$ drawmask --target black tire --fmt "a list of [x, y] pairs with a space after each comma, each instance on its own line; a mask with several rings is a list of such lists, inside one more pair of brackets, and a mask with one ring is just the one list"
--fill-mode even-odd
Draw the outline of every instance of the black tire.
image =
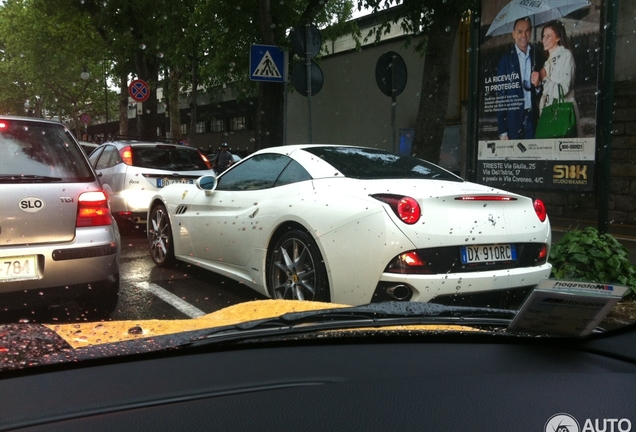
[[150, 255], [154, 263], [159, 267], [164, 267], [174, 265], [175, 261], [173, 239], [171, 226], [167, 211], [164, 205], [159, 204], [152, 209], [148, 223], [148, 235]]
[[274, 247], [270, 252], [268, 262], [268, 292], [273, 299], [288, 299], [330, 302], [330, 295], [326, 267], [322, 256], [313, 238], [303, 231], [297, 230], [291, 230], [278, 239]]

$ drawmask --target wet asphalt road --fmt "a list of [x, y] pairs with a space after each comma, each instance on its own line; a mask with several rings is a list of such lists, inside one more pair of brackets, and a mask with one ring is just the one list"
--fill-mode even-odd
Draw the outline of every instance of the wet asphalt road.
[[[120, 272], [120, 294], [116, 309], [107, 320], [185, 319], [191, 318], [216, 311], [235, 304], [265, 298], [241, 284], [216, 274], [182, 262], [170, 268], [157, 268], [150, 258], [145, 232], [141, 230], [127, 230], [122, 233], [121, 267]], [[72, 301], [50, 307], [26, 307], [19, 310], [0, 310], [0, 323], [47, 323], [84, 322], [104, 319], [103, 316], [85, 312]]]
[[182, 262], [171, 268], [157, 268], [150, 258], [147, 241], [144, 231], [122, 232], [122, 253], [120, 277], [120, 299], [116, 310], [110, 317], [114, 320], [170, 319], [190, 318], [203, 314], [207, 314], [231, 305], [264, 298], [259, 294], [241, 284], [216, 274]]

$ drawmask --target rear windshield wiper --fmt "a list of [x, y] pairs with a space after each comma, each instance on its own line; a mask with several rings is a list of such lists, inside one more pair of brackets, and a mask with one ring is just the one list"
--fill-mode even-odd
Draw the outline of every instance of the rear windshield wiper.
[[26, 182], [30, 183], [35, 182], [61, 182], [63, 179], [59, 177], [55, 177], [36, 175], [29, 175], [15, 174], [13, 175], [9, 174], [0, 175], [0, 182], [9, 183], [17, 183]]

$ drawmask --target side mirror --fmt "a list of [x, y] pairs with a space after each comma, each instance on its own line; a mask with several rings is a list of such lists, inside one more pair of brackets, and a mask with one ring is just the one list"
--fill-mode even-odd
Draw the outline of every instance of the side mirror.
[[201, 190], [207, 191], [211, 191], [215, 189], [217, 186], [217, 178], [214, 176], [208, 175], [204, 175], [206, 176], [199, 177], [196, 181], [195, 183], [197, 187]]

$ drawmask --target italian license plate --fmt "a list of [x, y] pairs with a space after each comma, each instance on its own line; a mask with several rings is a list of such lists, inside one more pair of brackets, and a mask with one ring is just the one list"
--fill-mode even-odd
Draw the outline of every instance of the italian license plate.
[[8, 257], [0, 258], [0, 281], [23, 280], [34, 279], [38, 279], [37, 256], [35, 255], [31, 255], [29, 256]]
[[183, 179], [157, 179], [157, 187], [164, 187], [173, 184], [193, 184], [193, 180]]
[[461, 246], [461, 260], [463, 264], [492, 262], [507, 261], [513, 261], [517, 260], [515, 244], [490, 244], [486, 245]]

